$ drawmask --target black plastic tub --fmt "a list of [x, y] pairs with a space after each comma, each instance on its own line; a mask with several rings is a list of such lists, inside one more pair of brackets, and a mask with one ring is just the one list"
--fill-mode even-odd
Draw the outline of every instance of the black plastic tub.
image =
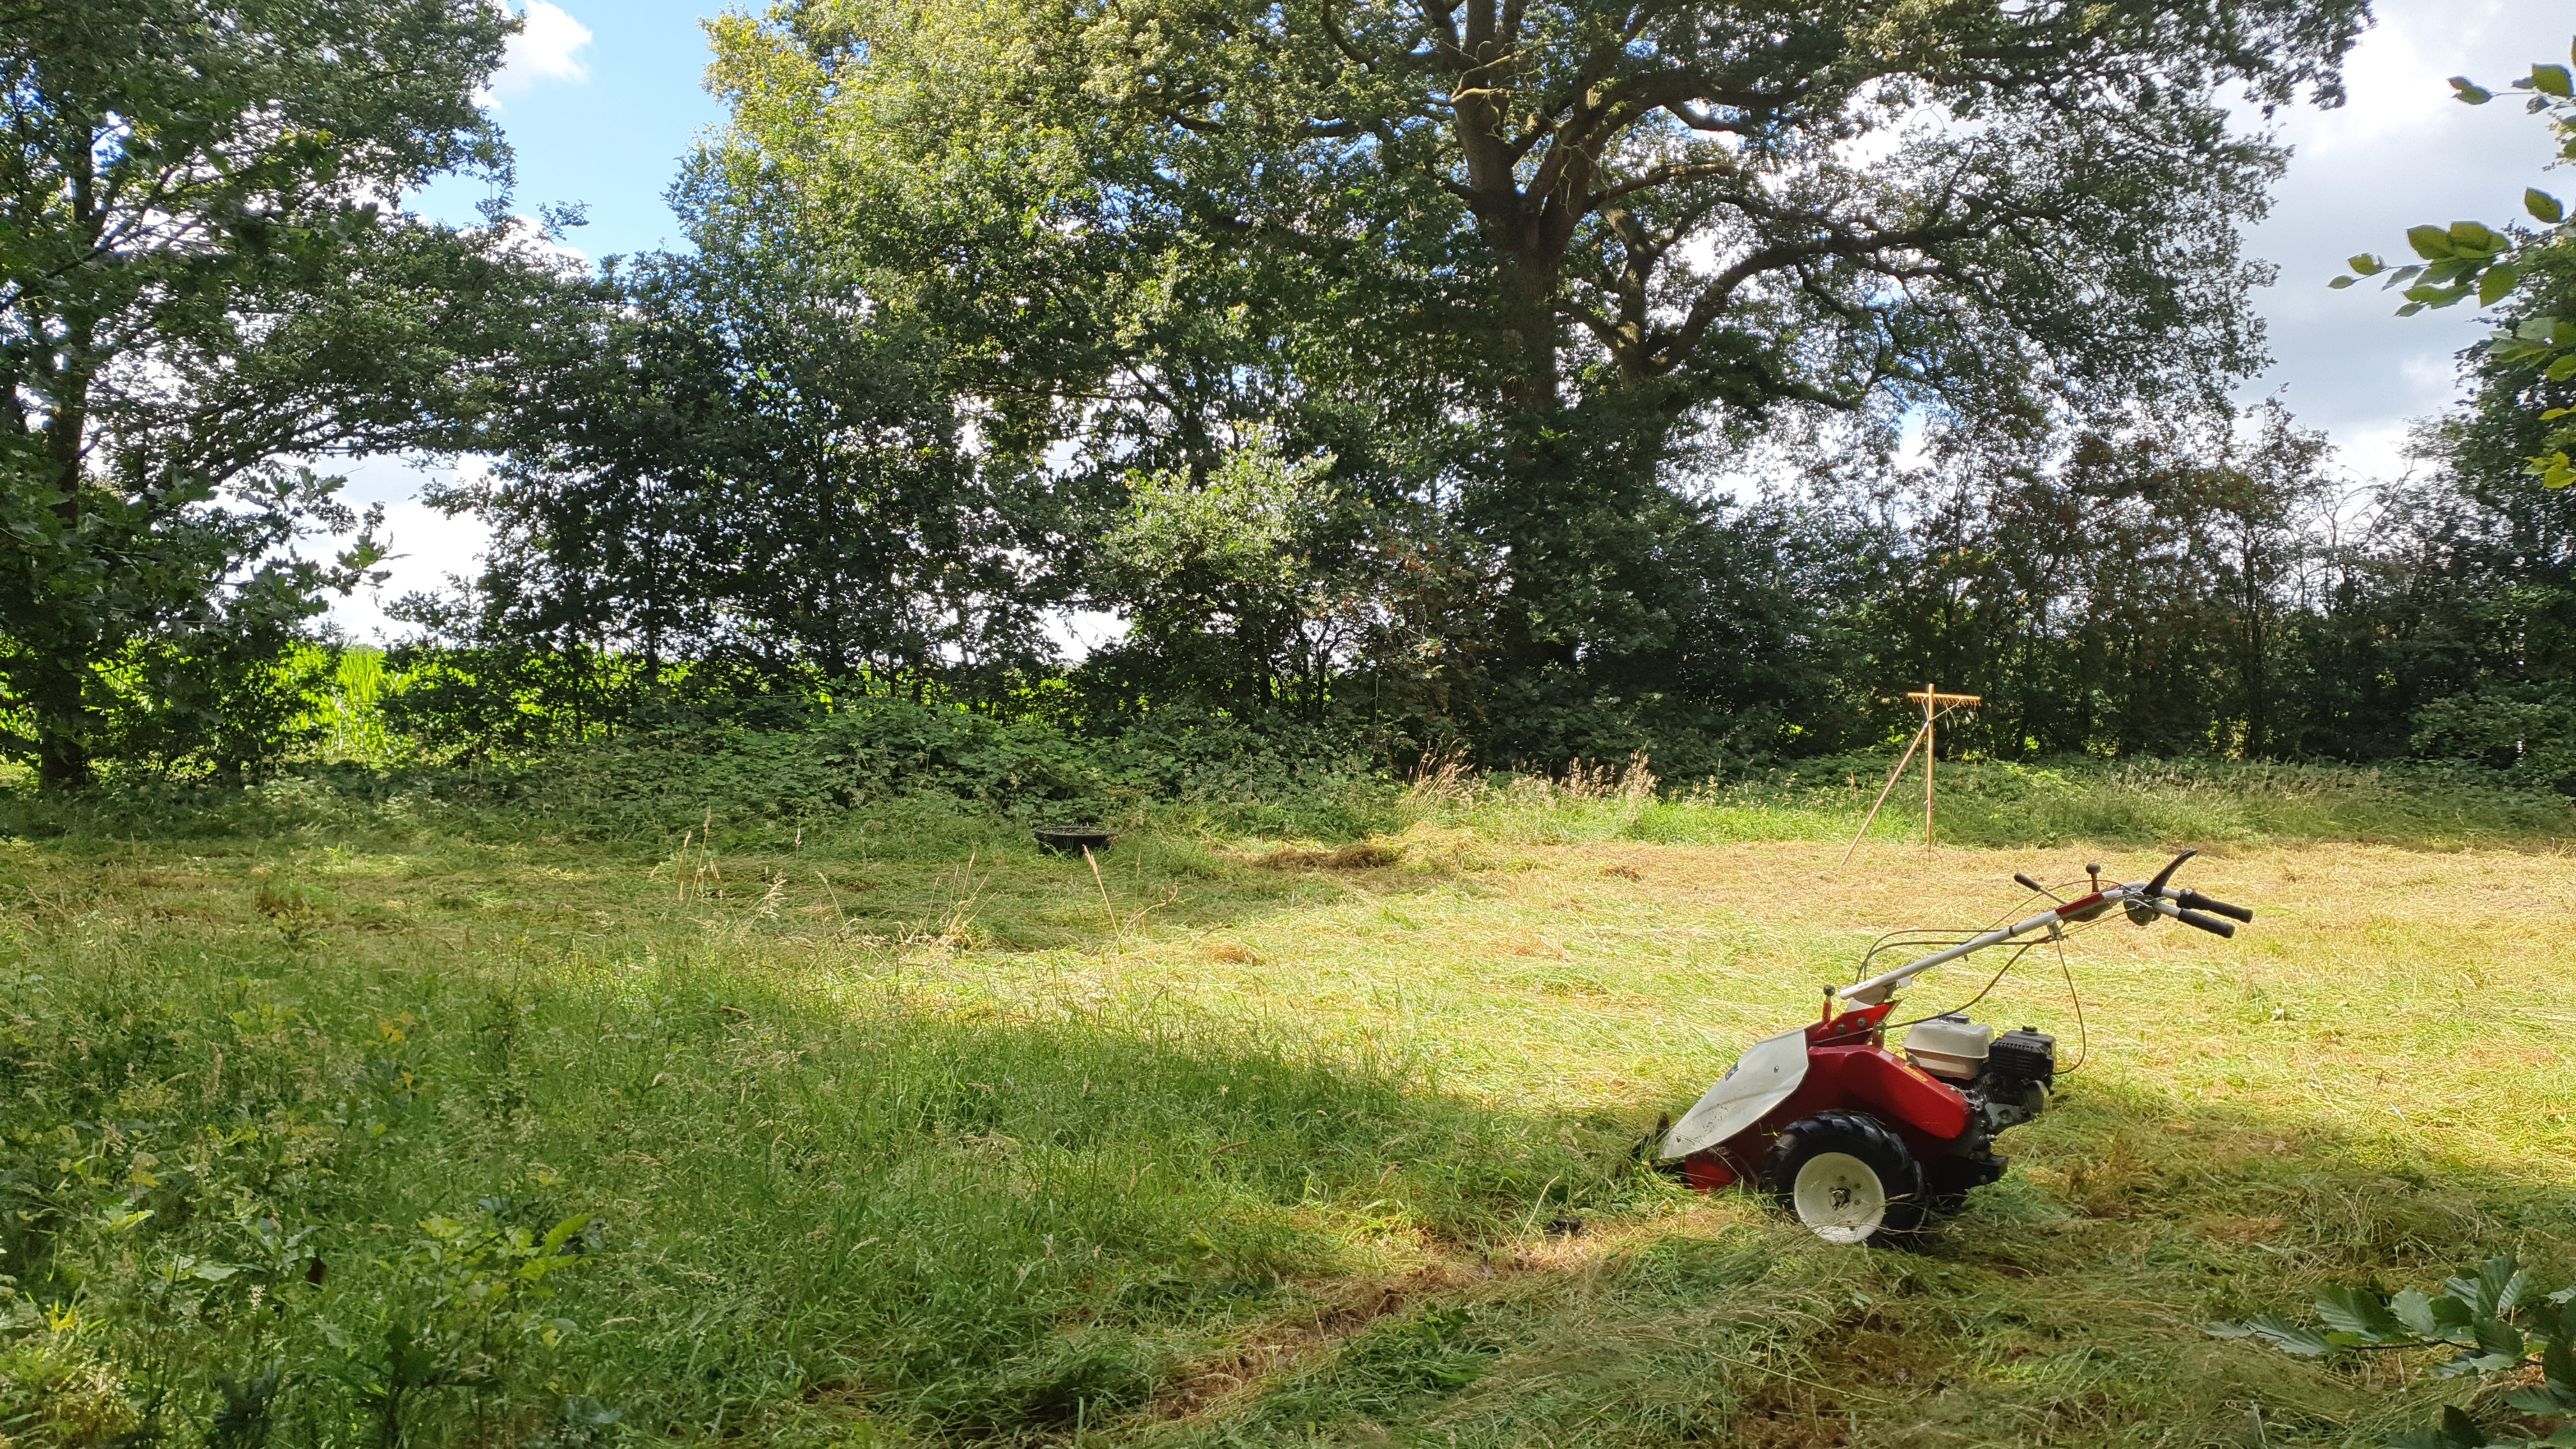
[[1037, 827], [1034, 832], [1036, 842], [1042, 850], [1064, 855], [1078, 855], [1087, 850], [1095, 854], [1107, 853], [1114, 839], [1113, 833], [1106, 829], [1097, 827]]

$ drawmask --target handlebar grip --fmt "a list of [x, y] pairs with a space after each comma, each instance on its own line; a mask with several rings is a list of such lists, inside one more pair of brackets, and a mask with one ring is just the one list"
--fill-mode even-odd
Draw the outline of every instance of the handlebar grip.
[[2236, 927], [2226, 922], [2185, 907], [2177, 911], [2175, 919], [2182, 923], [2225, 938], [2232, 938]]
[[2220, 901], [2193, 890], [2186, 889], [2173, 898], [2183, 907], [2204, 911], [2227, 917], [2240, 922], [2251, 923], [2255, 916], [2250, 908], [2240, 907]]

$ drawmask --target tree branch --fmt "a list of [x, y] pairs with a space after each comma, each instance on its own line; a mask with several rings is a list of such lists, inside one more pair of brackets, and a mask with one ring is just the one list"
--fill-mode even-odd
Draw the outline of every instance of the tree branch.
[[1731, 160], [1723, 162], [1659, 165], [1638, 176], [1590, 194], [1586, 202], [1588, 210], [1595, 210], [1627, 196], [1677, 181], [1736, 175], [1740, 169], [1736, 163]]

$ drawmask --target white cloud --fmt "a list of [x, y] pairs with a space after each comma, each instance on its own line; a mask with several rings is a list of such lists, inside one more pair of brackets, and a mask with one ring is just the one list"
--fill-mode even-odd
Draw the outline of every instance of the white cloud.
[[[393, 555], [380, 566], [391, 575], [384, 585], [345, 597], [329, 596], [329, 618], [357, 643], [382, 643], [411, 631], [387, 618], [385, 608], [408, 593], [443, 591], [450, 576], [477, 578], [491, 537], [487, 525], [471, 514], [451, 518], [417, 496], [424, 474], [447, 471], [398, 458], [381, 457], [321, 464], [322, 470], [343, 473], [350, 483], [341, 500], [359, 508], [374, 502], [387, 505], [386, 530]], [[461, 467], [469, 473], [487, 466], [482, 459], [466, 459]]]
[[524, 28], [507, 42], [503, 66], [492, 83], [492, 93], [498, 97], [524, 92], [543, 80], [579, 84], [588, 80], [588, 64], [579, 53], [594, 39], [590, 30], [549, 0], [535, 0], [524, 10]]
[[2441, 411], [2459, 396], [2457, 354], [2488, 330], [2469, 306], [2396, 319], [2397, 299], [2373, 285], [2331, 292], [2325, 284], [2354, 252], [2404, 255], [2407, 225], [2475, 218], [2498, 224], [2515, 217], [2526, 184], [2567, 194], [2566, 177], [2544, 174], [2550, 151], [2544, 127], [2509, 96], [2477, 109], [2455, 102], [2445, 77], [2461, 73], [2498, 88], [2536, 62], [2564, 55], [2569, 28], [2564, 0], [2381, 0], [2377, 26], [2363, 36], [2347, 64], [2350, 103], [2334, 111], [2283, 110], [2278, 126], [2295, 152], [2268, 219], [2248, 235], [2249, 250], [2280, 265], [2280, 281], [2254, 299], [2266, 318], [2275, 366], [2239, 394], [2246, 401], [2277, 394], [2305, 426], [2326, 428], [2353, 471], [2392, 477], [2406, 466], [2400, 454], [2409, 420]]
[[542, 219], [515, 212], [507, 218], [507, 243], [510, 249], [524, 260], [556, 271], [582, 275], [590, 270], [591, 257], [585, 251], [548, 236]]

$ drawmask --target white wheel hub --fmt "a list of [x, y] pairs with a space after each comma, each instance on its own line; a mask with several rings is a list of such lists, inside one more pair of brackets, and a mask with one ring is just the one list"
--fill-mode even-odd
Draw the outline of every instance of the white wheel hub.
[[1797, 1171], [1790, 1194], [1796, 1215], [1820, 1237], [1836, 1244], [1856, 1244], [1866, 1239], [1884, 1222], [1888, 1196], [1879, 1176], [1867, 1163], [1847, 1153], [1825, 1152], [1808, 1159]]

